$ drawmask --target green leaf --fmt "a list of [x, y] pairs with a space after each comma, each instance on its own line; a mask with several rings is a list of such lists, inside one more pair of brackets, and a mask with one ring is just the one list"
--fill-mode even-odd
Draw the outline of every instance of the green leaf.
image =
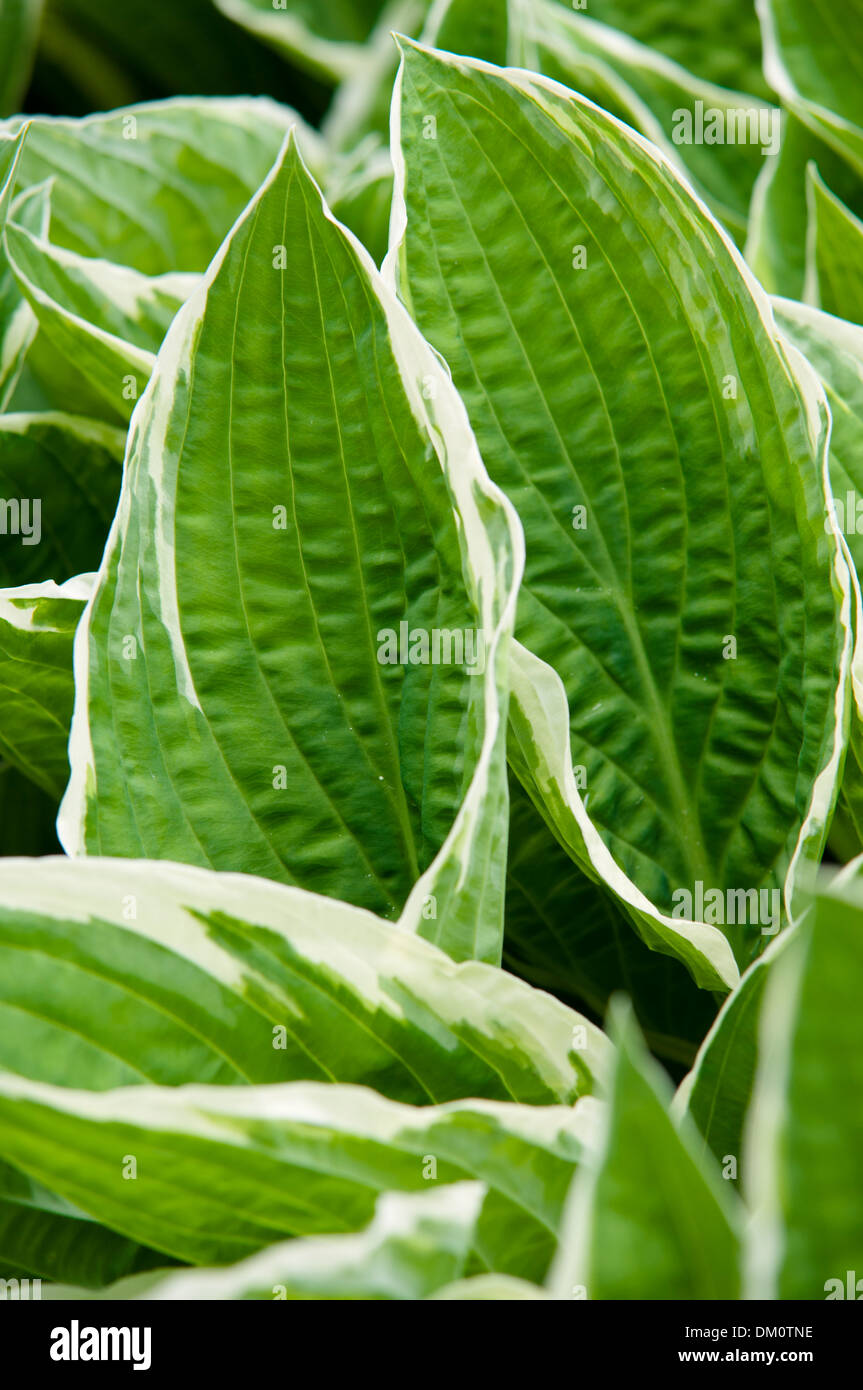
[[[138, 1274], [90, 1296], [99, 1300], [191, 1301], [272, 1300], [419, 1300], [430, 1296], [459, 1276], [466, 1265], [486, 1189], [478, 1183], [454, 1183], [439, 1189], [417, 1194], [385, 1193], [379, 1198], [371, 1224], [357, 1235], [315, 1236], [283, 1242], [228, 1268]], [[43, 1299], [73, 1300], [88, 1296], [84, 1290], [57, 1286], [42, 1290]]]
[[121, 432], [101, 423], [57, 413], [31, 414], [13, 413], [0, 416], [0, 496], [19, 501], [17, 518], [13, 507], [7, 522], [7, 534], [0, 536], [0, 581], [4, 589], [16, 584], [31, 584], [49, 577], [61, 582], [97, 567], [116, 506], [125, 438]]
[[588, 9], [595, 19], [626, 32], [641, 43], [658, 50], [684, 68], [712, 83], [760, 95], [768, 95], [761, 71], [761, 36], [753, 0], [711, 0], [711, 4], [692, 4], [687, 0], [643, 0], [635, 6], [628, 0], [582, 0], [575, 4], [563, 0], [572, 9]]
[[92, 576], [80, 576], [58, 587], [53, 581], [0, 590], [0, 755], [59, 802], [69, 775], [67, 748], [74, 699], [73, 646], [75, 631], [92, 588]]
[[26, 860], [0, 863], [0, 1066], [38, 1081], [99, 1090], [145, 1082], [176, 1086], [186, 1080], [225, 1084], [307, 1080], [363, 1082], [394, 1099], [414, 1103], [449, 1101], [467, 1095], [537, 1104], [569, 1102], [600, 1087], [610, 1063], [608, 1042], [597, 1028], [556, 1000], [495, 968], [472, 961], [458, 965], [431, 943], [357, 908], [261, 880], [180, 866], [116, 861], [51, 859], [40, 863], [34, 885], [34, 864]]
[[591, 881], [564, 851], [515, 779], [510, 779], [511, 804], [504, 951], [504, 963], [518, 975], [601, 1018], [613, 993], [623, 989], [632, 999], [639, 1023], [653, 1051], [675, 1064], [689, 1066], [717, 1011], [714, 997], [696, 987], [681, 963], [647, 948], [633, 932], [618, 903], [606, 888]]
[[744, 1185], [754, 1219], [748, 1232], [747, 1298], [811, 1299], [857, 1297], [856, 1281], [863, 1269], [863, 1190], [859, 1181], [863, 1154], [863, 1013], [859, 1007], [863, 976], [863, 900], [858, 867], [857, 876], [849, 875], [818, 895], [815, 911], [797, 930], [771, 973], [763, 1008], [757, 1079], [745, 1137]]
[[312, 0], [281, 0], [275, 5], [272, 0], [215, 0], [217, 8], [226, 16], [298, 64], [325, 78], [337, 82], [357, 71], [364, 62], [363, 44], [370, 34], [383, 6], [383, 0], [329, 0], [325, 5]]
[[863, 181], [836, 152], [790, 112], [783, 113], [783, 134], [778, 156], [767, 160], [754, 188], [745, 253], [748, 262], [762, 285], [772, 293], [796, 299], [803, 298], [806, 266], [806, 247], [808, 216], [806, 189], [806, 167], [814, 160], [830, 185], [855, 210], [863, 213]]
[[6, 409], [16, 386], [27, 351], [36, 333], [37, 325], [32, 312], [23, 300], [6, 259], [2, 237], [11, 204], [24, 141], [27, 133], [25, 127], [16, 137], [11, 138], [0, 133], [0, 412]]
[[[529, 542], [512, 665], [510, 763], [562, 843], [587, 874], [613, 888], [648, 945], [683, 959], [701, 985], [723, 988], [761, 947], [778, 924], [781, 893], [792, 916], [800, 867], [822, 853], [841, 761], [851, 647], [849, 577], [834, 531], [824, 531], [826, 414], [813, 371], [778, 337], [767, 300], [722, 232], [656, 151], [587, 101], [537, 76], [498, 69], [409, 46], [404, 60], [393, 236], [385, 273], [396, 279], [423, 332], [445, 358], [468, 407], [487, 468], [518, 508]], [[756, 915], [751, 900], [725, 894], [765, 890]], [[437, 139], [422, 137], [430, 116], [437, 118]]]
[[43, 6], [42, 0], [0, 0], [0, 116], [4, 116], [16, 110], [25, 93], [30, 77]]
[[863, 324], [863, 224], [824, 183], [814, 165], [810, 164], [807, 170], [807, 192], [810, 220], [807, 248], [806, 295], [808, 301], [827, 312]]
[[697, 1156], [687, 1129], [677, 1130], [668, 1112], [671, 1094], [667, 1078], [647, 1053], [627, 1007], [614, 1010], [614, 1036], [618, 1046], [616, 1070], [597, 1157], [587, 1155], [575, 1179], [565, 1215], [558, 1254], [548, 1287], [559, 1298], [587, 1297], [597, 1299], [709, 1300], [739, 1298], [737, 1208], [716, 1174]]
[[679, 1088], [675, 1102], [675, 1112], [689, 1114], [703, 1140], [703, 1152], [711, 1152], [722, 1165], [732, 1158], [738, 1169], [741, 1162], [744, 1123], [752, 1095], [758, 1055], [758, 1033], [765, 987], [773, 964], [791, 938], [785, 932], [768, 949], [766, 953], [751, 965], [725, 1003], [700, 1049], [693, 1068]]
[[810, 0], [758, 0], [757, 10], [761, 21], [765, 75], [769, 84], [797, 116], [863, 175], [863, 61], [860, 47], [853, 39], [863, 31], [863, 0], [845, 0], [841, 10], [812, 4]]
[[119, 512], [91, 605], [79, 631], [71, 782], [60, 820], [67, 851], [176, 860], [261, 874], [397, 917], [459, 958], [500, 959], [506, 834], [505, 663], [521, 561], [521, 536], [514, 513], [486, 476], [463, 408], [444, 370], [359, 246], [331, 219], [292, 142], [167, 336], [153, 379], [134, 416]]
[[79, 256], [36, 236], [14, 221], [14, 212], [6, 227], [5, 249], [11, 269], [42, 330], [57, 352], [73, 362], [108, 404], [112, 415], [127, 421], [155, 366], [155, 355], [177, 311], [198, 284], [198, 276], [174, 274], [152, 277], [107, 261]]
[[[689, 178], [714, 211], [737, 237], [746, 231], [751, 191], [764, 162], [764, 150], [771, 149], [780, 129], [777, 109], [747, 94], [731, 91], [697, 78], [653, 48], [640, 44], [592, 18], [566, 10], [558, 0], [514, 0], [510, 44], [510, 61], [558, 80], [593, 100], [646, 135]], [[700, 102], [705, 122], [721, 112], [723, 142], [711, 144], [700, 138], [696, 105]]]
[[[168, 101], [144, 104], [77, 120], [41, 118], [32, 119], [18, 182], [21, 189], [53, 177], [51, 241], [79, 254], [116, 261], [148, 275], [203, 271], [273, 163], [288, 129], [300, 125], [303, 148], [315, 168], [322, 157], [320, 140], [293, 111], [266, 99], [176, 98]], [[9, 122], [5, 130], [15, 134], [19, 123]]]
[[[8, 1165], [0, 1163], [0, 1265], [6, 1278], [10, 1269], [19, 1270], [24, 1277], [73, 1281], [84, 1286], [80, 1295], [87, 1297], [85, 1290], [98, 1287], [139, 1270], [149, 1269], [163, 1258], [95, 1222], [87, 1215], [44, 1189]], [[48, 1292], [44, 1287], [40, 1296], [46, 1296]]]
[[[831, 510], [851, 554], [857, 574], [863, 573], [863, 372], [863, 329], [811, 307], [777, 298], [773, 309], [780, 327], [818, 372], [830, 407], [832, 422], [829, 458], [829, 472], [834, 501]], [[852, 671], [856, 715], [852, 715], [850, 737], [839, 802], [831, 828], [831, 848], [845, 861], [863, 850], [863, 610], [857, 593], [855, 626], [857, 635]]]
[[[359, 1230], [372, 1219], [376, 1198], [384, 1191], [421, 1192], [431, 1180], [445, 1185], [473, 1178], [489, 1186], [472, 1249], [478, 1266], [541, 1281], [553, 1250], [564, 1198], [574, 1169], [595, 1132], [597, 1103], [590, 1096], [574, 1107], [526, 1107], [486, 1101], [461, 1101], [442, 1107], [401, 1106], [361, 1087], [303, 1083], [274, 1086], [135, 1087], [96, 1094], [37, 1084], [6, 1073], [0, 1074], [0, 1155], [117, 1231], [192, 1263], [228, 1263], [292, 1235], [336, 1234]], [[123, 1176], [135, 1159], [135, 1180]]]

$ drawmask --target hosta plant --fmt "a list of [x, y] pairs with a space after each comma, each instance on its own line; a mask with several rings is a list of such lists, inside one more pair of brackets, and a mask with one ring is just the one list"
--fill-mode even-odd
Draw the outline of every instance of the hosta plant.
[[[854, 1297], [863, 1273], [863, 885], [863, 112], [843, 41], [798, 0], [729, 0], [719, 8], [516, 0], [346, 4], [225, 0], [147, 5], [147, 54], [133, 51], [107, 3], [0, 3], [0, 1289], [58, 1299], [784, 1300]], [[201, 27], [194, 95], [179, 92], [171, 48]], [[30, 114], [53, 80], [74, 114]]]

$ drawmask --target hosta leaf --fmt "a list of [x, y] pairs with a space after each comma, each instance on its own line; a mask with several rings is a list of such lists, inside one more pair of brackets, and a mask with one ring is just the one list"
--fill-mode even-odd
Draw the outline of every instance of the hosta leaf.
[[671, 1096], [667, 1078], [646, 1052], [628, 1010], [617, 1009], [614, 1033], [619, 1048], [604, 1132], [596, 1158], [586, 1157], [573, 1184], [562, 1231], [560, 1248], [549, 1284], [558, 1298], [585, 1297], [603, 1299], [705, 1300], [739, 1298], [737, 1210], [718, 1177], [696, 1158], [690, 1134], [677, 1131], [668, 1111]]
[[0, 0], [0, 117], [9, 114], [17, 109], [28, 84], [34, 55], [43, 5], [43, 0]]
[[363, 44], [368, 37], [383, 6], [383, 0], [329, 0], [325, 5], [312, 0], [231, 0], [215, 0], [218, 9], [225, 15], [297, 63], [330, 80], [338, 81], [356, 72], [364, 60]]
[[358, 245], [332, 219], [292, 143], [168, 334], [151, 384], [134, 417], [119, 513], [91, 607], [79, 631], [76, 707], [71, 749], [73, 775], [61, 820], [68, 851], [176, 860], [261, 874], [396, 916], [411, 898], [402, 920], [458, 956], [499, 960], [506, 823], [504, 664], [521, 558], [521, 538], [512, 510], [486, 477], [461, 403], [441, 366]]
[[807, 187], [810, 220], [807, 256], [806, 298], [828, 313], [863, 324], [863, 224], [832, 192], [820, 177], [814, 166], [810, 165], [807, 171]]
[[809, 0], [757, 0], [756, 7], [761, 21], [765, 72], [768, 83], [799, 118], [854, 165], [859, 175], [863, 173], [863, 60], [857, 38], [863, 31], [863, 0], [845, 0], [841, 11]]
[[[138, 1274], [89, 1296], [101, 1300], [187, 1301], [274, 1300], [415, 1300], [427, 1298], [459, 1276], [468, 1259], [486, 1189], [479, 1183], [454, 1183], [439, 1189], [417, 1194], [385, 1193], [378, 1200], [373, 1220], [363, 1232], [353, 1235], [315, 1236], [283, 1242], [228, 1268]], [[86, 1291], [56, 1286], [43, 1290], [43, 1297], [56, 1300], [87, 1298]]]
[[768, 94], [761, 71], [761, 37], [753, 0], [714, 0], [708, 5], [693, 5], [687, 0], [644, 0], [636, 5], [627, 0], [579, 0], [571, 8], [589, 11], [594, 18], [624, 31], [643, 44], [659, 50], [684, 68], [712, 83], [762, 95]]
[[524, 790], [512, 778], [504, 953], [504, 961], [515, 973], [602, 1018], [614, 991], [625, 990], [633, 1002], [638, 1020], [653, 1051], [675, 1063], [689, 1066], [716, 1013], [716, 1003], [710, 994], [696, 987], [680, 962], [650, 950], [634, 934], [620, 906], [608, 890], [590, 880], [565, 852], [532, 806]]
[[55, 349], [74, 363], [109, 405], [113, 415], [128, 419], [155, 366], [155, 355], [176, 312], [197, 285], [199, 277], [175, 274], [149, 277], [127, 267], [82, 256], [53, 245], [17, 224], [12, 215], [6, 227], [5, 249], [11, 269], [42, 330]]
[[783, 114], [783, 134], [778, 156], [767, 160], [753, 192], [745, 254], [748, 262], [764, 287], [772, 293], [800, 300], [804, 292], [808, 216], [806, 190], [806, 167], [813, 160], [830, 186], [856, 210], [863, 211], [863, 181], [836, 152], [790, 112]]
[[74, 634], [92, 587], [92, 576], [80, 576], [58, 587], [53, 581], [0, 590], [0, 755], [59, 802], [69, 775], [67, 748], [74, 699], [73, 662]]
[[[649, 945], [682, 957], [702, 985], [733, 984], [737, 968], [759, 951], [778, 924], [781, 888], [792, 913], [800, 864], [821, 855], [841, 760], [850, 649], [849, 576], [835, 533], [824, 529], [826, 413], [812, 369], [777, 334], [767, 301], [722, 232], [656, 151], [589, 103], [552, 82], [411, 47], [404, 54], [396, 195], [407, 215], [395, 215], [388, 263], [425, 334], [447, 360], [470, 411], [486, 466], [518, 507], [529, 541], [512, 670], [510, 761], [576, 862], [614, 888]], [[727, 894], [764, 890], [760, 905]], [[422, 138], [434, 116], [438, 138]]]
[[[832, 510], [853, 559], [857, 574], [863, 573], [863, 385], [863, 328], [800, 303], [779, 299], [773, 302], [778, 324], [819, 373], [830, 407], [832, 419], [829, 466], [834, 502]], [[831, 847], [846, 861], [863, 850], [863, 639], [863, 619], [858, 595], [856, 624], [857, 639], [852, 670], [856, 709], [852, 723], [839, 803], [831, 828]]]
[[19, 376], [24, 358], [36, 332], [37, 325], [32, 312], [23, 300], [5, 256], [2, 237], [11, 203], [26, 130], [22, 130], [14, 139], [0, 133], [0, 412], [7, 408]]
[[814, 914], [799, 927], [771, 974], [763, 1009], [758, 1074], [745, 1137], [745, 1192], [754, 1216], [748, 1239], [748, 1297], [789, 1299], [856, 1298], [863, 1261], [863, 1190], [859, 1181], [863, 1156], [863, 1015], [859, 1006], [863, 972], [863, 897], [859, 880], [846, 882], [820, 894]]
[[[0, 1266], [6, 1278], [12, 1268], [29, 1278], [74, 1281], [84, 1286], [81, 1294], [139, 1270], [151, 1269], [162, 1258], [95, 1222], [84, 1213], [46, 1191], [6, 1164], [0, 1163]], [[42, 1297], [49, 1292], [43, 1287]]]
[[675, 1101], [675, 1111], [690, 1115], [706, 1147], [730, 1172], [740, 1168], [744, 1122], [751, 1099], [758, 1057], [758, 1036], [764, 992], [772, 965], [791, 937], [783, 933], [767, 952], [751, 965], [734, 991], [730, 994], [700, 1049], [694, 1066], [679, 1089]]
[[[203, 271], [249, 198], [270, 169], [288, 129], [302, 123], [294, 112], [265, 99], [178, 98], [73, 120], [41, 118], [32, 120], [19, 172], [20, 189], [53, 177], [51, 241], [83, 255], [111, 259], [148, 275]], [[303, 125], [302, 147], [315, 168], [321, 156], [319, 138]], [[9, 122], [5, 130], [14, 134], [18, 124]]]
[[575, 1107], [526, 1107], [486, 1101], [462, 1101], [436, 1108], [399, 1105], [361, 1087], [303, 1083], [277, 1086], [130, 1088], [96, 1094], [43, 1085], [0, 1073], [0, 1156], [118, 1231], [192, 1263], [227, 1263], [289, 1236], [358, 1231], [372, 1219], [376, 1197], [384, 1191], [421, 1192], [433, 1181], [446, 1184], [473, 1178], [489, 1187], [473, 1245], [478, 1266], [541, 1280], [553, 1249], [563, 1201], [574, 1169], [595, 1131], [597, 1102], [588, 1096]]
[[58, 413], [32, 414], [0, 414], [0, 497], [17, 500], [18, 507], [7, 508], [7, 534], [0, 536], [0, 581], [4, 587], [52, 578], [59, 582], [97, 567], [116, 506], [124, 444], [123, 434], [107, 425]]
[[261, 880], [172, 865], [115, 861], [54, 859], [41, 862], [34, 890], [34, 864], [25, 860], [0, 864], [0, 1066], [37, 1080], [97, 1090], [149, 1081], [164, 1085], [319, 1080], [368, 1083], [391, 1098], [415, 1103], [448, 1101], [466, 1095], [534, 1103], [570, 1103], [598, 1086], [609, 1065], [607, 1040], [594, 1026], [553, 998], [493, 967], [474, 962], [458, 965], [432, 944], [356, 908]]
[[[579, 91], [647, 135], [690, 179], [734, 234], [745, 233], [751, 191], [763, 164], [765, 150], [777, 151], [774, 145], [779, 133], [779, 112], [751, 96], [718, 87], [697, 78], [654, 49], [640, 44], [591, 17], [569, 11], [557, 0], [513, 0], [509, 61], [545, 74]], [[706, 143], [697, 111], [698, 102], [705, 122], [720, 112], [723, 143]], [[686, 115], [692, 128], [687, 139]]]

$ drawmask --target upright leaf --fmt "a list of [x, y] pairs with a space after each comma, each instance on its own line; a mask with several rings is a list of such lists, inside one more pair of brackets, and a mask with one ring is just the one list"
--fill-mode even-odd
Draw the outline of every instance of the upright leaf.
[[618, 1009], [614, 1034], [618, 1044], [617, 1063], [603, 1134], [595, 1159], [587, 1154], [575, 1180], [567, 1206], [558, 1256], [549, 1282], [552, 1293], [561, 1298], [584, 1297], [598, 1299], [706, 1300], [739, 1298], [737, 1209], [715, 1172], [698, 1160], [688, 1132], [677, 1130], [668, 1112], [671, 1091], [666, 1078], [646, 1052], [628, 1013]]
[[7, 408], [19, 376], [24, 358], [36, 332], [35, 318], [23, 299], [8, 264], [3, 244], [3, 234], [11, 203], [26, 131], [26, 127], [14, 138], [0, 132], [0, 412]]
[[745, 1119], [751, 1099], [758, 1059], [758, 1037], [764, 993], [772, 966], [791, 936], [784, 933], [747, 971], [734, 991], [730, 994], [700, 1049], [693, 1068], [679, 1088], [676, 1098], [676, 1110], [691, 1117], [704, 1142], [704, 1152], [709, 1152], [732, 1173], [739, 1172]]
[[748, 1233], [748, 1298], [810, 1299], [858, 1297], [863, 1257], [863, 1189], [859, 1180], [863, 1158], [863, 1014], [859, 1005], [863, 982], [863, 897], [858, 876], [819, 894], [813, 915], [798, 928], [772, 973], [762, 1015], [759, 1064], [754, 1097], [747, 1124], [744, 1171], [748, 1201], [754, 1216]]
[[[829, 457], [829, 468], [833, 497], [831, 513], [849, 549], [858, 575], [863, 574], [863, 329], [811, 307], [786, 300], [773, 301], [778, 324], [819, 373], [830, 406], [832, 421]], [[863, 850], [863, 612], [857, 595], [856, 642], [852, 673], [855, 702], [839, 803], [831, 828], [831, 847], [845, 862]]]
[[826, 312], [863, 324], [863, 224], [824, 183], [814, 166], [810, 165], [807, 171], [807, 190], [810, 221], [807, 252], [806, 298]]
[[76, 709], [71, 746], [72, 778], [60, 822], [68, 851], [168, 859], [261, 874], [370, 908], [401, 919], [457, 956], [500, 959], [506, 818], [505, 665], [521, 559], [521, 538], [513, 512], [485, 475], [463, 408], [445, 372], [360, 247], [332, 219], [291, 142], [169, 334], [150, 385], [133, 419], [119, 511], [94, 597], [79, 633]]
[[[781, 893], [792, 916], [800, 865], [821, 855], [841, 762], [850, 654], [850, 578], [833, 527], [826, 531], [825, 410], [813, 372], [776, 332], [769, 304], [718, 227], [655, 149], [582, 98], [546, 80], [408, 46], [400, 86], [400, 136], [392, 249], [387, 265], [429, 340], [445, 357], [469, 409], [486, 465], [519, 509], [529, 542], [513, 662], [510, 757], [515, 771], [576, 861], [618, 893], [648, 945], [682, 957], [702, 985], [733, 984], [737, 972], [779, 927]], [[423, 138], [434, 118], [437, 139]]]

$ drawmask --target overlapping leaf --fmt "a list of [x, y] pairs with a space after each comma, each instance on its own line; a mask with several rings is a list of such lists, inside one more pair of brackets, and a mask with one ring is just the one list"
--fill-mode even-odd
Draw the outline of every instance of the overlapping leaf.
[[[784, 299], [773, 301], [779, 325], [819, 373], [831, 410], [829, 469], [834, 501], [831, 510], [853, 559], [857, 574], [863, 573], [863, 385], [863, 328], [810, 307]], [[852, 721], [839, 805], [831, 827], [831, 846], [845, 862], [863, 851], [863, 612], [857, 595], [856, 643], [852, 672], [856, 714]]]
[[457, 956], [500, 957], [506, 816], [504, 663], [522, 554], [514, 515], [486, 477], [461, 403], [441, 367], [360, 248], [331, 220], [293, 145], [289, 146], [204, 281], [172, 326], [132, 426], [123, 496], [94, 599], [80, 630], [71, 778], [62, 819], [67, 850], [137, 857], [159, 857], [262, 874], [365, 906], [403, 919]]
[[127, 421], [155, 366], [155, 355], [179, 307], [197, 285], [199, 277], [176, 274], [149, 277], [124, 266], [70, 252], [34, 235], [15, 220], [18, 202], [7, 224], [5, 246], [7, 259], [21, 291], [54, 350], [74, 364], [107, 403], [110, 415]]
[[527, 1107], [487, 1101], [461, 1101], [438, 1107], [401, 1106], [360, 1087], [307, 1083], [245, 1087], [135, 1087], [96, 1094], [44, 1085], [0, 1073], [0, 1156], [121, 1233], [192, 1263], [224, 1263], [239, 1259], [289, 1236], [358, 1231], [372, 1219], [376, 1197], [385, 1191], [422, 1192], [430, 1182], [481, 1181], [489, 1188], [472, 1247], [477, 1266], [541, 1280], [553, 1252], [562, 1205], [575, 1167], [595, 1134], [597, 1102], [589, 1097], [572, 1107]]
[[96, 1090], [148, 1081], [171, 1086], [187, 1080], [227, 1084], [304, 1080], [363, 1082], [394, 1099], [415, 1103], [448, 1101], [466, 1095], [533, 1103], [568, 1103], [600, 1086], [608, 1065], [608, 1042], [593, 1025], [548, 995], [493, 967], [473, 962], [456, 965], [437, 947], [358, 908], [264, 881], [172, 865], [57, 859], [40, 864], [36, 892], [32, 861], [6, 861], [0, 868], [0, 1065], [27, 1077]]
[[0, 755], [53, 797], [58, 805], [69, 775], [67, 748], [74, 698], [72, 666], [74, 634], [92, 587], [92, 576], [79, 576], [58, 587], [53, 581], [0, 590]]
[[[396, 189], [407, 215], [395, 218], [389, 267], [424, 332], [447, 360], [469, 408], [486, 465], [518, 507], [529, 540], [513, 665], [511, 763], [561, 840], [587, 872], [611, 884], [650, 945], [680, 955], [703, 985], [734, 982], [736, 967], [763, 948], [782, 886], [792, 913], [799, 866], [822, 852], [841, 762], [851, 635], [848, 573], [833, 527], [824, 527], [826, 414], [812, 370], [777, 334], [767, 302], [726, 239], [656, 151], [583, 99], [541, 79], [409, 47], [403, 71]], [[703, 925], [682, 920], [700, 885], [720, 898]], [[741, 927], [734, 894], [764, 889], [768, 910], [754, 922], [751, 898]]]
[[[204, 271], [231, 226], [269, 171], [288, 129], [301, 125], [304, 152], [315, 168], [322, 157], [319, 140], [291, 110], [266, 99], [177, 98], [169, 101], [138, 105], [77, 120], [38, 118], [31, 121], [25, 154], [19, 167], [18, 184], [23, 189], [53, 178], [51, 240], [82, 255], [109, 259], [149, 275]], [[6, 133], [17, 133], [20, 121], [6, 124]]]
[[89, 1296], [84, 1289], [56, 1286], [43, 1290], [43, 1298], [58, 1300], [78, 1299], [166, 1301], [297, 1300], [416, 1300], [431, 1296], [461, 1273], [469, 1256], [485, 1191], [480, 1183], [455, 1183], [419, 1194], [384, 1193], [378, 1200], [372, 1222], [358, 1235], [315, 1236], [283, 1242], [228, 1268], [169, 1273], [162, 1271], [134, 1275]]
[[6, 1278], [77, 1281], [85, 1291], [164, 1263], [164, 1258], [103, 1227], [75, 1207], [42, 1188], [4, 1163], [0, 1163], [0, 1265]]

